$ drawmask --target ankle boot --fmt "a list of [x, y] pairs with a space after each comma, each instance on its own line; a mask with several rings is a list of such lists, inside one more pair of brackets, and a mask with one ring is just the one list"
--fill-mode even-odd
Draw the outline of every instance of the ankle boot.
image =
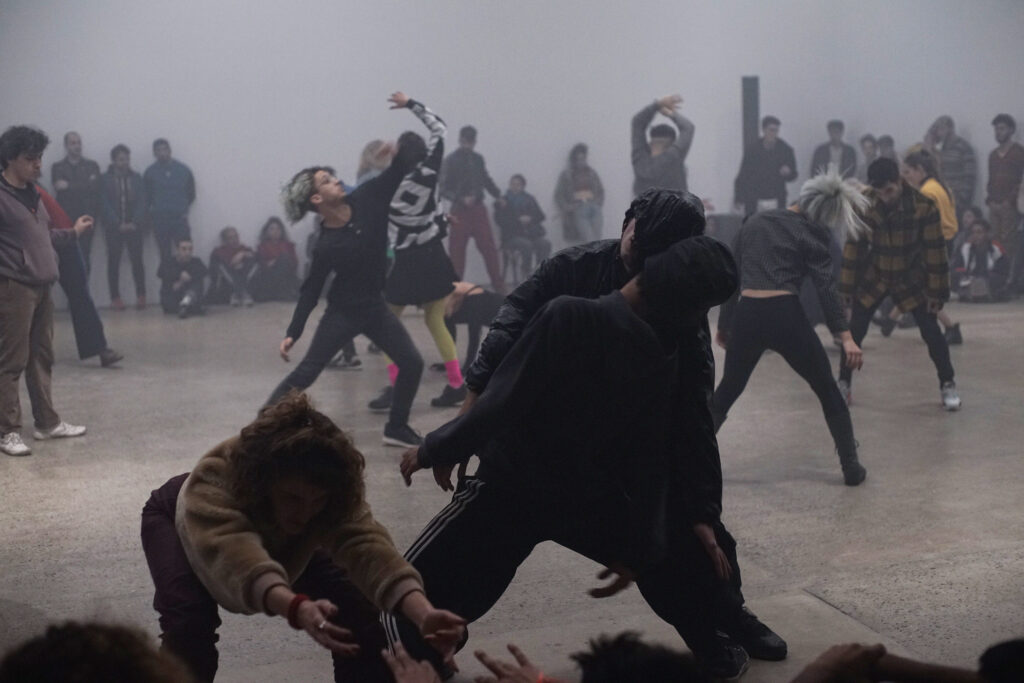
[[844, 477], [844, 483], [848, 486], [857, 486], [866, 479], [866, 470], [859, 462], [857, 450], [858, 444], [853, 435], [852, 423], [848, 411], [835, 415], [826, 417], [826, 421], [834, 440]]

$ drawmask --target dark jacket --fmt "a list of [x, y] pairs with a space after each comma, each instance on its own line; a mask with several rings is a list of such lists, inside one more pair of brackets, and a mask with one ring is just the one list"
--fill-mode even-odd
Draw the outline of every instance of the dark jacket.
[[97, 217], [100, 210], [100, 167], [95, 161], [83, 158], [76, 164], [73, 164], [66, 158], [53, 164], [51, 168], [51, 179], [54, 186], [59, 179], [68, 182], [69, 188], [55, 191], [56, 199], [73, 222], [83, 215]]
[[[546, 232], [543, 226], [543, 222], [546, 217], [535, 198], [525, 191], [517, 194], [505, 193], [505, 203], [495, 208], [495, 221], [499, 224], [502, 245], [507, 245], [509, 240], [519, 237], [531, 239], [545, 236]], [[518, 219], [523, 215], [530, 216], [530, 223], [523, 223]]]
[[[841, 158], [838, 170], [841, 175], [844, 179], [853, 177], [856, 173], [857, 169], [857, 161], [855, 148], [848, 144], [842, 144]], [[831, 158], [830, 151], [830, 143], [824, 143], [815, 149], [813, 155], [809, 173], [809, 177], [813, 177], [827, 170]]]
[[454, 151], [445, 158], [441, 169], [440, 188], [440, 196], [457, 204], [465, 197], [471, 196], [482, 201], [485, 189], [493, 198], [498, 198], [501, 192], [487, 171], [484, 159], [480, 154], [472, 150], [459, 148]]
[[184, 164], [174, 158], [165, 163], [155, 162], [147, 168], [144, 174], [145, 194], [147, 201], [147, 208], [150, 215], [158, 219], [162, 218], [179, 219], [185, 217], [196, 196], [194, 178], [190, 169]]
[[72, 243], [78, 238], [73, 230], [50, 229], [50, 218], [37, 193], [34, 200], [35, 208], [30, 210], [18, 197], [13, 189], [4, 181], [0, 181], [0, 277], [5, 277], [32, 286], [42, 286], [52, 284], [59, 276], [56, 247]]
[[328, 307], [358, 306], [382, 300], [387, 276], [388, 224], [390, 203], [401, 181], [415, 164], [407, 153], [400, 148], [391, 165], [380, 175], [358, 186], [346, 199], [352, 210], [350, 222], [343, 227], [326, 229], [321, 226], [314, 250], [309, 274], [301, 286], [299, 298], [286, 336], [298, 341], [309, 315], [315, 307], [324, 288], [328, 275], [333, 272], [335, 276], [327, 294]]
[[134, 223], [138, 228], [142, 228], [146, 217], [146, 200], [142, 176], [134, 171], [130, 171], [125, 177], [127, 182], [122, 185], [120, 176], [111, 168], [101, 176], [102, 204], [101, 221], [107, 230], [118, 230], [122, 223]]
[[[740, 169], [734, 184], [734, 192], [735, 202], [743, 204], [752, 203], [762, 199], [777, 199], [782, 207], [785, 203], [787, 194], [786, 183], [795, 179], [798, 175], [793, 149], [781, 139], [777, 139], [772, 149], [766, 149], [762, 139], [747, 147], [744, 153]], [[784, 166], [789, 166], [790, 172], [784, 176], [780, 174], [780, 169]]]
[[637, 113], [631, 121], [631, 159], [635, 177], [633, 188], [635, 197], [650, 188], [663, 188], [687, 191], [687, 174], [685, 166], [685, 160], [693, 140], [695, 127], [687, 118], [677, 113], [673, 114], [672, 119], [678, 129], [677, 137], [671, 145], [657, 157], [651, 155], [647, 137], [647, 129], [658, 110], [658, 103], [654, 102]]
[[179, 280], [182, 272], [188, 272], [191, 278], [189, 287], [202, 291], [202, 283], [208, 272], [207, 268], [198, 257], [193, 257], [183, 264], [176, 257], [172, 256], [163, 261], [159, 266], [157, 276], [162, 281], [161, 292], [168, 292], [173, 291], [173, 285]]
[[[696, 282], [694, 306], [700, 313], [692, 317], [692, 323], [679, 331], [677, 346], [680, 359], [672, 402], [672, 444], [681, 474], [681, 502], [689, 519], [710, 522], [717, 520], [721, 512], [721, 466], [709, 404], [714, 387], [715, 373], [706, 310], [724, 301], [732, 294], [736, 283], [735, 264], [727, 248], [706, 237], [696, 237], [708, 248], [705, 267], [727, 270], [731, 275], [728, 291], [706, 291]], [[621, 288], [630, 278], [619, 255], [619, 241], [603, 240], [566, 249], [543, 262], [534, 274], [507, 297], [494, 320], [476, 359], [466, 374], [466, 384], [477, 393], [482, 392], [498, 367], [535, 313], [547, 302], [561, 295], [595, 298]]]

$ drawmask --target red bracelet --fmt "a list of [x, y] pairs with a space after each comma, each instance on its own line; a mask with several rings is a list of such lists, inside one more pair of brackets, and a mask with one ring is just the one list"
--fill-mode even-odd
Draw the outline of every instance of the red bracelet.
[[298, 630], [302, 628], [297, 622], [297, 612], [298, 608], [302, 603], [310, 600], [310, 596], [301, 593], [295, 594], [290, 603], [287, 612], [287, 620], [289, 625], [294, 629]]

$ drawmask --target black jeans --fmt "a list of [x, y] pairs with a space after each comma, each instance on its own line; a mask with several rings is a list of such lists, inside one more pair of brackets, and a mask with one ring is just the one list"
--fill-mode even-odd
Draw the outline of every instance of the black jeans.
[[[178, 496], [188, 473], [173, 477], [152, 493], [142, 512], [141, 534], [143, 548], [155, 588], [153, 606], [159, 614], [161, 648], [175, 655], [186, 664], [198, 681], [205, 683], [213, 681], [218, 667], [217, 630], [221, 623], [217, 604], [191, 567], [175, 527], [175, 509]], [[386, 643], [376, 608], [360, 593], [328, 555], [318, 550], [292, 587], [295, 592], [309, 594], [314, 599], [328, 599], [340, 609], [331, 622], [353, 631], [355, 641], [361, 646], [357, 657], [334, 656], [334, 680], [338, 682], [391, 681], [391, 677], [379, 653]], [[285, 630], [284, 619], [276, 619], [278, 628]], [[316, 649], [310, 642], [310, 653]]]
[[304, 390], [311, 385], [341, 348], [358, 334], [363, 334], [391, 358], [399, 370], [395, 385], [389, 421], [394, 426], [407, 424], [411, 406], [418, 389], [423, 369], [423, 360], [404, 326], [381, 299], [364, 305], [340, 308], [329, 305], [321, 319], [306, 354], [297, 366], [278, 386], [267, 400], [267, 405], [273, 404], [292, 389]]
[[723, 420], [744, 389], [763, 352], [768, 349], [775, 351], [808, 383], [818, 398], [826, 417], [848, 412], [848, 408], [833, 379], [828, 357], [809, 321], [798, 297], [784, 295], [765, 299], [743, 298], [737, 303], [733, 328], [729, 335], [722, 379], [712, 397], [712, 411], [717, 423]]
[[140, 229], [124, 232], [115, 227], [109, 227], [106, 231], [107, 255], [108, 253], [107, 270], [108, 282], [111, 299], [120, 299], [119, 289], [121, 256], [126, 246], [128, 251], [136, 297], [140, 298], [146, 295], [143, 255], [143, 237]]
[[67, 298], [79, 357], [85, 359], [99, 354], [107, 348], [107, 343], [102, 322], [88, 288], [88, 278], [87, 269], [79, 244], [75, 242], [61, 247], [57, 250], [59, 269], [59, 283]]
[[[615, 500], [602, 505], [591, 502], [578, 509], [573, 503], [553, 496], [541, 497], [505, 489], [470, 476], [461, 480], [451, 503], [434, 518], [406, 552], [406, 558], [421, 573], [426, 593], [437, 608], [450, 610], [472, 623], [484, 615], [504, 593], [520, 565], [538, 543], [550, 540], [606, 566], [616, 561], [622, 539], [606, 531], [617, 526]], [[686, 530], [669, 538], [666, 557], [637, 573], [637, 587], [657, 615], [674, 626], [694, 652], [702, 653], [712, 646], [715, 630], [712, 576], [709, 560], [693, 532]], [[383, 618], [389, 641], [402, 643], [415, 659], [427, 659], [440, 668], [438, 655], [422, 638], [413, 624], [404, 618], [385, 614]]]
[[[941, 330], [935, 313], [929, 313], [925, 304], [921, 304], [911, 312], [918, 326], [922, 338], [926, 343], [930, 357], [936, 368], [940, 385], [954, 380], [954, 370], [950, 360], [949, 348], [944, 335]], [[873, 314], [878, 307], [878, 303], [870, 307], [865, 307], [857, 300], [854, 304], [850, 325], [850, 330], [855, 342], [859, 345], [865, 337]], [[845, 354], [841, 354], [839, 378], [851, 383], [852, 371], [845, 366]]]

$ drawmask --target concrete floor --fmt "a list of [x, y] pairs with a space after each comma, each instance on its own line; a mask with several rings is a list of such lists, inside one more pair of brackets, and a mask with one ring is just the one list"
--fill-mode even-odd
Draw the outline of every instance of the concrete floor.
[[[855, 379], [854, 421], [869, 479], [856, 490], [844, 486], [815, 397], [776, 355], [766, 355], [719, 436], [725, 474], [725, 520], [738, 539], [749, 605], [789, 641], [791, 656], [785, 663], [754, 662], [745, 681], [784, 681], [830, 644], [847, 641], [882, 642], [895, 651], [970, 667], [988, 644], [1024, 633], [1024, 434], [1022, 401], [1024, 304], [952, 307], [963, 326], [966, 344], [952, 351], [965, 408], [954, 415], [941, 411], [933, 369], [916, 331], [899, 331], [887, 340], [873, 330], [865, 343], [866, 367]], [[278, 303], [249, 310], [215, 309], [205, 318], [180, 321], [156, 311], [103, 312], [109, 340], [127, 356], [122, 368], [107, 370], [76, 360], [67, 314], [57, 314], [54, 396], [63, 417], [90, 427], [84, 439], [36, 444], [33, 457], [0, 459], [0, 649], [36, 633], [52, 620], [95, 618], [128, 621], [156, 633], [150, 581], [138, 539], [139, 512], [151, 489], [192, 466], [202, 453], [243, 426], [288, 369], [275, 354], [292, 307]], [[603, 602], [585, 596], [599, 567], [548, 543], [531, 556], [498, 606], [472, 629], [471, 647], [502, 654], [505, 642], [517, 642], [552, 675], [572, 675], [567, 656], [596, 634], [634, 629], [678, 647], [681, 642], [647, 610], [636, 590]], [[311, 390], [320, 408], [353, 433], [367, 457], [368, 495], [378, 517], [403, 549], [448, 498], [424, 476], [406, 490], [397, 471], [398, 450], [379, 445], [383, 419], [364, 408], [385, 381], [382, 359], [362, 353], [363, 372], [327, 372]], [[330, 681], [330, 658], [276, 618], [226, 616], [221, 633], [221, 681]], [[455, 414], [428, 406], [444, 385], [443, 376], [427, 372], [414, 408], [413, 425], [427, 432]], [[428, 363], [437, 358], [421, 320], [409, 315], [407, 322]], [[470, 655], [459, 658], [466, 675], [481, 671]]]

